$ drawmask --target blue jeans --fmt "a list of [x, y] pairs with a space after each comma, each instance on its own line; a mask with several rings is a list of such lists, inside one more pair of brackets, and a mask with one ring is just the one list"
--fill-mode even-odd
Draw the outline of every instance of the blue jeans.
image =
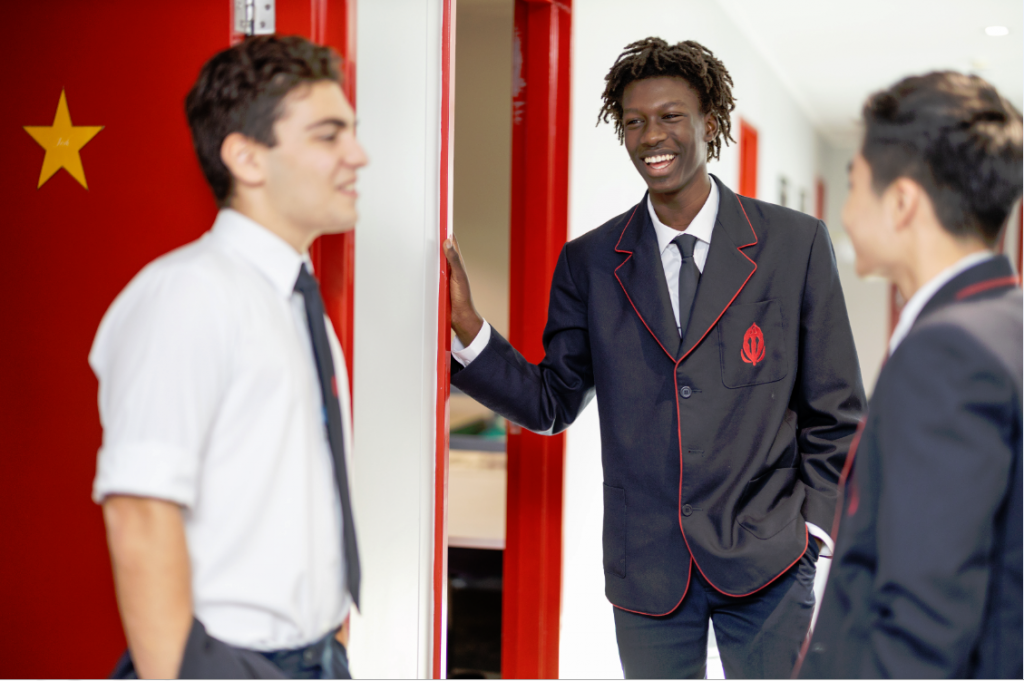
[[669, 615], [658, 617], [633, 613], [614, 607], [617, 640], [625, 678], [706, 678], [708, 622], [712, 622], [725, 673], [727, 678], [789, 678], [810, 623], [815, 602], [813, 587], [819, 549], [812, 537], [807, 550], [800, 560], [775, 581], [756, 593], [743, 597], [726, 596], [714, 589], [695, 568], [692, 573], [688, 592], [679, 607]]
[[299, 649], [262, 652], [262, 655], [278, 667], [288, 678], [297, 679], [352, 679], [348, 667], [347, 650], [335, 637], [336, 631], [332, 630], [323, 638], [305, 647]]

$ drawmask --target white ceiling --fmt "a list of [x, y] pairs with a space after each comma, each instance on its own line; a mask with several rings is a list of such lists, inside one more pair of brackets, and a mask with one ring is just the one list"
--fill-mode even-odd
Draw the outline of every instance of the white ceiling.
[[[868, 94], [891, 85], [904, 76], [942, 69], [976, 73], [993, 84], [1020, 111], [1024, 105], [1024, 2], [1015, 0], [717, 0], [782, 79], [816, 127], [831, 143], [847, 147], [856, 143], [860, 110]], [[1010, 33], [1004, 37], [987, 37], [984, 28], [993, 25], [1008, 26]]]

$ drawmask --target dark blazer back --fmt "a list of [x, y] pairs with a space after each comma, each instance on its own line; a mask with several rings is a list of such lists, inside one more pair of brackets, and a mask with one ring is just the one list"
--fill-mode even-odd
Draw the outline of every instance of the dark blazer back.
[[1023, 649], [1022, 571], [1022, 373], [1022, 295], [1008, 260], [1000, 256], [975, 266], [953, 279], [933, 297], [883, 369], [870, 405], [867, 421], [846, 475], [835, 556], [816, 628], [798, 673], [805, 678], [939, 678], [944, 677], [1021, 678]]

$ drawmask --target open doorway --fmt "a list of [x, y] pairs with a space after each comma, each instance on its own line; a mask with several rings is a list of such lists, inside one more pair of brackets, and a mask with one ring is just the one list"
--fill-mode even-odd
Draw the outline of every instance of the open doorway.
[[[513, 0], [460, 0], [456, 6], [454, 177], [454, 229], [467, 264], [473, 287], [474, 302], [483, 317], [503, 336], [509, 336], [509, 233], [511, 152]], [[502, 569], [505, 540], [507, 467], [505, 421], [454, 387], [450, 399], [448, 602], [447, 677], [452, 678], [499, 678], [501, 669]]]

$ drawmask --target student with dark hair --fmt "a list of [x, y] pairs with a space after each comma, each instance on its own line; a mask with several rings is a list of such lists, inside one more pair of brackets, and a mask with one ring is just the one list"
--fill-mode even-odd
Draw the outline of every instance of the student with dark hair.
[[850, 192], [842, 217], [857, 253], [857, 273], [882, 275], [895, 283], [907, 301], [890, 341], [889, 357], [878, 380], [858, 444], [849, 455], [840, 485], [841, 501], [835, 518], [836, 550], [817, 625], [796, 672], [805, 678], [1021, 678], [1024, 607], [1022, 603], [1022, 353], [1022, 294], [1010, 261], [992, 251], [1022, 189], [1022, 117], [992, 86], [977, 76], [939, 72], [905, 79], [868, 99], [864, 109], [865, 136], [849, 170]]
[[864, 404], [859, 368], [828, 232], [820, 221], [798, 212], [737, 195], [707, 172], [706, 165], [729, 139], [732, 81], [726, 68], [708, 49], [691, 40], [673, 46], [655, 37], [629, 44], [608, 73], [601, 119], [611, 118], [631, 160], [649, 188], [639, 204], [564, 247], [554, 272], [541, 365], [530, 365], [474, 311], [465, 269], [455, 242], [445, 244], [452, 267], [451, 289], [453, 341], [453, 384], [513, 422], [541, 434], [563, 431], [597, 395], [604, 471], [604, 571], [624, 673], [631, 678], [705, 678], [709, 619], [713, 624], [727, 677], [779, 677], [789, 675], [812, 617], [815, 564], [833, 516], [837, 481]]
[[149, 678], [348, 678], [345, 623], [351, 604], [359, 603], [359, 559], [347, 477], [350, 437], [347, 378], [341, 348], [326, 317], [307, 251], [316, 236], [352, 229], [356, 219], [354, 182], [367, 158], [355, 137], [353, 112], [341, 89], [337, 54], [299, 38], [256, 37], [215, 55], [203, 68], [185, 103], [197, 155], [221, 211], [205, 236], [150, 263], [121, 292], [102, 320], [89, 359], [98, 379], [103, 438], [92, 497], [103, 506], [118, 602], [129, 647], [113, 676]]

